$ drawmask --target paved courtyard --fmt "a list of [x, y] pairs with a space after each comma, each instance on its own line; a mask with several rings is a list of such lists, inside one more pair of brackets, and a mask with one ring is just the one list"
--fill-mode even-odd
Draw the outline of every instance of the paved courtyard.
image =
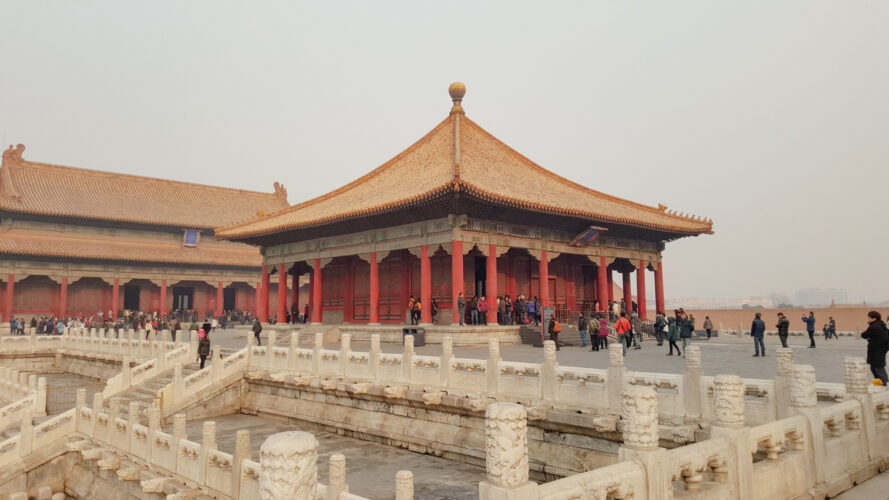
[[[700, 346], [704, 373], [708, 375], [734, 374], [747, 378], [772, 378], [776, 375], [775, 348], [780, 347], [780, 342], [777, 336], [768, 336], [765, 340], [767, 357], [753, 358], [753, 341], [749, 336], [742, 338], [726, 337], [692, 341], [693, 345]], [[824, 341], [822, 337], [816, 337], [816, 349], [808, 349], [808, 337], [792, 336], [789, 341], [796, 363], [814, 365], [818, 381], [843, 383], [843, 358], [849, 356], [866, 357], [866, 341], [856, 337], [844, 337], [838, 340]], [[646, 340], [640, 350], [629, 349], [625, 362], [628, 370], [649, 372], [680, 373], [684, 370], [684, 357], [667, 356], [668, 344], [657, 346], [655, 341]], [[592, 352], [578, 346], [564, 346], [556, 353], [560, 365], [596, 368], [607, 368], [609, 361], [607, 351]], [[543, 349], [525, 345], [500, 345], [501, 356], [505, 361], [540, 362], [543, 356]], [[227, 349], [240, 349], [245, 345], [244, 330], [227, 329], [213, 334], [213, 342]], [[487, 355], [487, 346], [454, 347], [454, 355], [458, 357], [484, 359]], [[441, 355], [441, 346], [436, 343], [414, 348], [419, 355]], [[402, 352], [401, 344], [383, 343], [380, 350], [390, 353]], [[370, 351], [369, 342], [352, 341], [352, 349], [358, 351]], [[311, 347], [311, 338], [306, 337], [300, 339], [303, 347]], [[338, 349], [337, 344], [325, 344], [327, 349]]]

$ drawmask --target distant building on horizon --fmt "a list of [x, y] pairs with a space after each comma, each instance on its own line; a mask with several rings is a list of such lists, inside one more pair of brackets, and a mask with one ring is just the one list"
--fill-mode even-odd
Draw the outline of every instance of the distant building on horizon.
[[844, 304], [848, 303], [848, 299], [847, 290], [841, 289], [807, 288], [796, 291], [795, 296], [795, 300], [797, 305], [809, 306], [837, 304]]

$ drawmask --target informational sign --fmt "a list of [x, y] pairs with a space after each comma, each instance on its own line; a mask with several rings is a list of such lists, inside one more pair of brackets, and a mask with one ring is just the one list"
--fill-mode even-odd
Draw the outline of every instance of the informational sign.
[[555, 312], [555, 308], [552, 306], [542, 306], [541, 337], [541, 341], [545, 343], [546, 339], [547, 329], [550, 321], [554, 316]]

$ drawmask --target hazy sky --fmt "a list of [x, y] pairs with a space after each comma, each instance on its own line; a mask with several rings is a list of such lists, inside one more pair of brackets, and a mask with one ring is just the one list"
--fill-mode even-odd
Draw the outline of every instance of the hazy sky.
[[889, 300], [889, 227], [889, 1], [588, 2], [327, 2], [119, 1], [53, 2], [0, 0], [0, 132], [5, 144], [24, 143], [30, 160], [272, 192], [273, 181], [286, 182], [291, 204], [319, 195], [358, 177], [397, 154], [445, 118], [451, 105], [446, 90], [453, 80], [467, 83], [466, 115], [543, 167], [593, 188], [651, 205], [657, 205], [714, 218], [716, 234], [670, 243], [665, 254], [665, 281], [668, 296], [737, 297], [811, 287], [845, 287], [851, 299]]

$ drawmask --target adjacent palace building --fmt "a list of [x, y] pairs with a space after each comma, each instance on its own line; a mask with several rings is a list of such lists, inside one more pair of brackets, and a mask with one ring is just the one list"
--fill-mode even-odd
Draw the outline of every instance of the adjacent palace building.
[[[277, 310], [301, 307], [296, 293], [288, 304], [287, 284], [308, 273], [310, 277], [309, 305], [312, 323], [404, 323], [410, 295], [422, 298], [422, 323], [432, 323], [430, 304], [434, 299], [440, 308], [435, 323], [452, 324], [459, 318], [454, 306], [459, 292], [471, 296], [539, 296], [544, 305], [553, 305], [558, 316], [569, 319], [580, 310], [607, 307], [614, 271], [620, 274], [625, 302], [632, 303], [631, 282], [635, 271], [641, 317], [646, 318], [650, 311], [645, 299], [646, 271], [653, 271], [657, 309], [663, 310], [663, 253], [665, 242], [684, 237], [712, 233], [712, 220], [678, 214], [613, 197], [571, 182], [533, 163], [467, 118], [461, 105], [466, 86], [457, 82], [448, 89], [454, 104], [448, 117], [417, 142], [380, 167], [344, 187], [314, 199], [216, 230], [219, 239], [259, 246], [263, 257], [259, 317], [268, 318], [270, 301], [277, 301]], [[496, 322], [496, 307], [489, 308], [488, 323]], [[277, 296], [268, 293], [273, 282], [278, 282]]]
[[5, 300], [0, 300], [0, 312], [6, 322], [12, 313], [27, 320], [36, 315], [67, 317], [111, 312], [113, 319], [123, 310], [165, 313], [174, 309], [200, 312], [255, 308], [263, 258], [257, 249], [244, 244], [216, 240], [213, 228], [288, 208], [285, 188], [275, 183], [275, 193], [260, 193], [32, 162], [23, 159], [24, 145], [4, 150], [0, 175], [0, 272]]

